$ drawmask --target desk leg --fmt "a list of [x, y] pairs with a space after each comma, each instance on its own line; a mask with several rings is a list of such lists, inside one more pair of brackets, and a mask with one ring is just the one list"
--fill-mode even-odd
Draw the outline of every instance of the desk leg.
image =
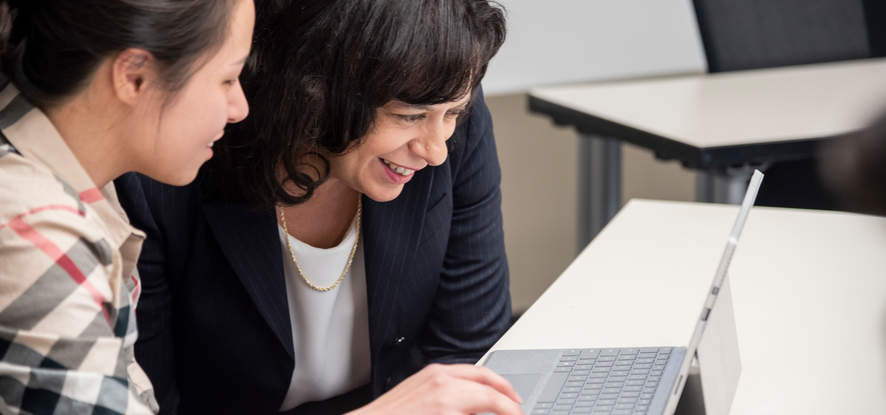
[[741, 203], [745, 192], [747, 188], [748, 181], [753, 172], [754, 168], [753, 167], [730, 168], [725, 170], [711, 171], [698, 171], [696, 177], [696, 200], [700, 202], [718, 203], [737, 204]]
[[578, 216], [577, 251], [581, 251], [618, 211], [621, 203], [621, 144], [616, 140], [582, 134], [579, 141]]

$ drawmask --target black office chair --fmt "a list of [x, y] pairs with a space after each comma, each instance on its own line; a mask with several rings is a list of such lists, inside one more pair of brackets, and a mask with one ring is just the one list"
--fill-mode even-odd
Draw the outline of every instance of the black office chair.
[[[879, 0], [693, 0], [710, 73], [868, 58], [886, 55], [886, 6]], [[819, 178], [816, 159], [776, 162], [766, 169], [766, 182], [756, 199], [759, 205], [827, 209], [836, 209], [838, 205], [830, 194], [825, 191]]]

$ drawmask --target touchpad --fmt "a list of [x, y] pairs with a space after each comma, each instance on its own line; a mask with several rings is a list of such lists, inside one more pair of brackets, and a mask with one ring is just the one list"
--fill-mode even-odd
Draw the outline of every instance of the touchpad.
[[501, 376], [508, 380], [517, 393], [524, 401], [524, 402], [528, 400], [536, 386], [537, 383], [541, 380], [542, 376], [541, 374], [509, 374]]

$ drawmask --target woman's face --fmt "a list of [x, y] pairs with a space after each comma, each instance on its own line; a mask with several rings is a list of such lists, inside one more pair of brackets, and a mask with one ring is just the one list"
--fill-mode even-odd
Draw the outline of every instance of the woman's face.
[[254, 21], [254, 8], [252, 0], [239, 0], [235, 6], [228, 35], [220, 49], [206, 61], [191, 77], [170, 103], [166, 103], [161, 93], [144, 108], [145, 113], [157, 116], [146, 116], [141, 136], [153, 137], [139, 141], [145, 145], [138, 152], [144, 156], [141, 172], [159, 181], [175, 185], [183, 185], [191, 182], [195, 177], [201, 165], [212, 157], [212, 144], [222, 137], [226, 124], [242, 121], [248, 115], [248, 106], [238, 78], [251, 47]]
[[340, 180], [353, 189], [378, 202], [394, 200], [401, 192], [404, 186], [413, 176], [415, 172], [429, 165], [434, 166], [442, 164], [446, 160], [448, 152], [446, 142], [453, 134], [458, 117], [464, 112], [471, 96], [470, 91], [463, 97], [455, 101], [432, 105], [413, 105], [398, 101], [391, 101], [377, 109], [375, 122], [360, 144], [341, 155], [329, 157], [331, 166], [330, 178]]

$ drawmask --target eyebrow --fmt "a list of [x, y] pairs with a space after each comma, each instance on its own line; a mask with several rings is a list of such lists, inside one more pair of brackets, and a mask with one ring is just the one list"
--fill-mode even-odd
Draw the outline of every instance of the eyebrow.
[[[423, 104], [412, 104], [400, 101], [399, 100], [399, 105], [400, 105], [416, 110], [425, 111], [429, 111], [431, 106]], [[460, 105], [452, 109], [460, 110], [466, 109], [470, 103], [470, 99], [468, 99]]]
[[242, 58], [235, 62], [231, 63], [231, 65], [241, 65], [245, 63], [248, 58], [249, 55], [245, 55], [247, 56], [243, 56]]
[[402, 102], [398, 104], [415, 110], [427, 111], [431, 108], [430, 107], [429, 105], [419, 104], [413, 104]]

